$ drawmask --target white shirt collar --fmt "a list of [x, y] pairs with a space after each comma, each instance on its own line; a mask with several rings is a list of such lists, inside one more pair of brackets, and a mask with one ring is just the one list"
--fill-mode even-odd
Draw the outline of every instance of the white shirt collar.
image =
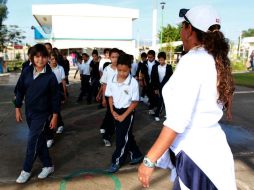
[[[120, 84], [130, 85], [131, 79], [131, 75], [129, 74], [127, 78], [121, 83]], [[115, 83], [119, 83], [117, 81], [117, 73], [113, 78], [113, 82]]]

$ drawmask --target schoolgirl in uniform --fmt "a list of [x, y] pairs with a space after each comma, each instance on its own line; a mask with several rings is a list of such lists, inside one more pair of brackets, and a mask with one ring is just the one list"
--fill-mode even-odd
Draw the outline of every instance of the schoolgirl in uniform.
[[107, 84], [105, 95], [109, 97], [109, 104], [110, 110], [114, 118], [115, 129], [116, 137], [116, 148], [112, 156], [112, 160], [111, 165], [108, 172], [113, 173], [117, 171], [124, 163], [129, 152], [131, 157], [131, 164], [135, 164], [140, 162], [143, 158], [142, 154], [136, 144], [132, 131], [134, 119], [134, 111], [138, 104], [139, 100], [139, 90], [138, 83], [135, 78], [131, 76], [130, 72], [131, 68], [131, 56], [127, 54], [124, 54], [119, 56], [117, 63], [117, 68], [118, 72]]
[[25, 108], [26, 119], [29, 129], [27, 148], [27, 150], [22, 172], [15, 182], [20, 183], [24, 183], [30, 178], [31, 174], [31, 170], [34, 162], [38, 156], [42, 162], [43, 166], [42, 172], [37, 177], [41, 179], [48, 177], [47, 176], [55, 171], [49, 154], [46, 142], [45, 128], [48, 122], [51, 129], [55, 128], [57, 124], [57, 119], [59, 111], [59, 89], [57, 80], [48, 63], [48, 53], [46, 47], [42, 44], [37, 44], [32, 48], [31, 57], [32, 65], [26, 68], [22, 73], [17, 83], [16, 100], [15, 99], [16, 111], [16, 121], [21, 123], [22, 119], [21, 107], [23, 99], [25, 98], [25, 102], [26, 110]]

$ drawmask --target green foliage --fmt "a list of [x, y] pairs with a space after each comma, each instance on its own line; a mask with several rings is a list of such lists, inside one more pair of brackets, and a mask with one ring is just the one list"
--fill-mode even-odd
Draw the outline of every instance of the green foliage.
[[21, 54], [19, 53], [18, 52], [15, 56], [16, 59], [19, 60], [21, 59]]
[[7, 66], [8, 72], [13, 71], [21, 70], [22, 68], [22, 66], [23, 62], [21, 61], [7, 61]]
[[254, 29], [252, 28], [249, 29], [242, 32], [242, 37], [254, 37]]
[[173, 25], [168, 24], [167, 26], [162, 28], [162, 31], [159, 32], [159, 37], [161, 36], [161, 32], [162, 32], [162, 43], [168, 43], [181, 40], [180, 36], [180, 32], [181, 28], [179, 24], [177, 27], [171, 26]]
[[243, 86], [254, 87], [254, 73], [252, 72], [250, 73], [239, 73], [233, 74], [235, 84], [238, 85]]
[[233, 72], [238, 71], [246, 71], [246, 64], [245, 66], [246, 61], [242, 59], [243, 60], [238, 59], [237, 60], [233, 60], [231, 63], [232, 71], [235, 71]]
[[2, 24], [5, 19], [7, 18], [8, 12], [7, 5], [6, 7], [7, 0], [0, 0], [0, 30], [2, 25]]

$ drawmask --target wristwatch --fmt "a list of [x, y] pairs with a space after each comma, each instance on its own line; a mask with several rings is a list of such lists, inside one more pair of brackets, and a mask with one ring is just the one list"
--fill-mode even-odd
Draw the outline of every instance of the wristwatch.
[[150, 160], [147, 156], [145, 156], [143, 162], [143, 164], [147, 167], [151, 168], [155, 168], [155, 163]]

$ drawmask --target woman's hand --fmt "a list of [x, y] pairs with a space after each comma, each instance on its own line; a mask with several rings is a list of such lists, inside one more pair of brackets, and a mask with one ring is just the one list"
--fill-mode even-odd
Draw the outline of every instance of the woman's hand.
[[138, 171], [138, 178], [144, 188], [148, 188], [149, 187], [150, 179], [154, 170], [154, 168], [152, 168], [146, 167], [143, 163], [139, 166]]

